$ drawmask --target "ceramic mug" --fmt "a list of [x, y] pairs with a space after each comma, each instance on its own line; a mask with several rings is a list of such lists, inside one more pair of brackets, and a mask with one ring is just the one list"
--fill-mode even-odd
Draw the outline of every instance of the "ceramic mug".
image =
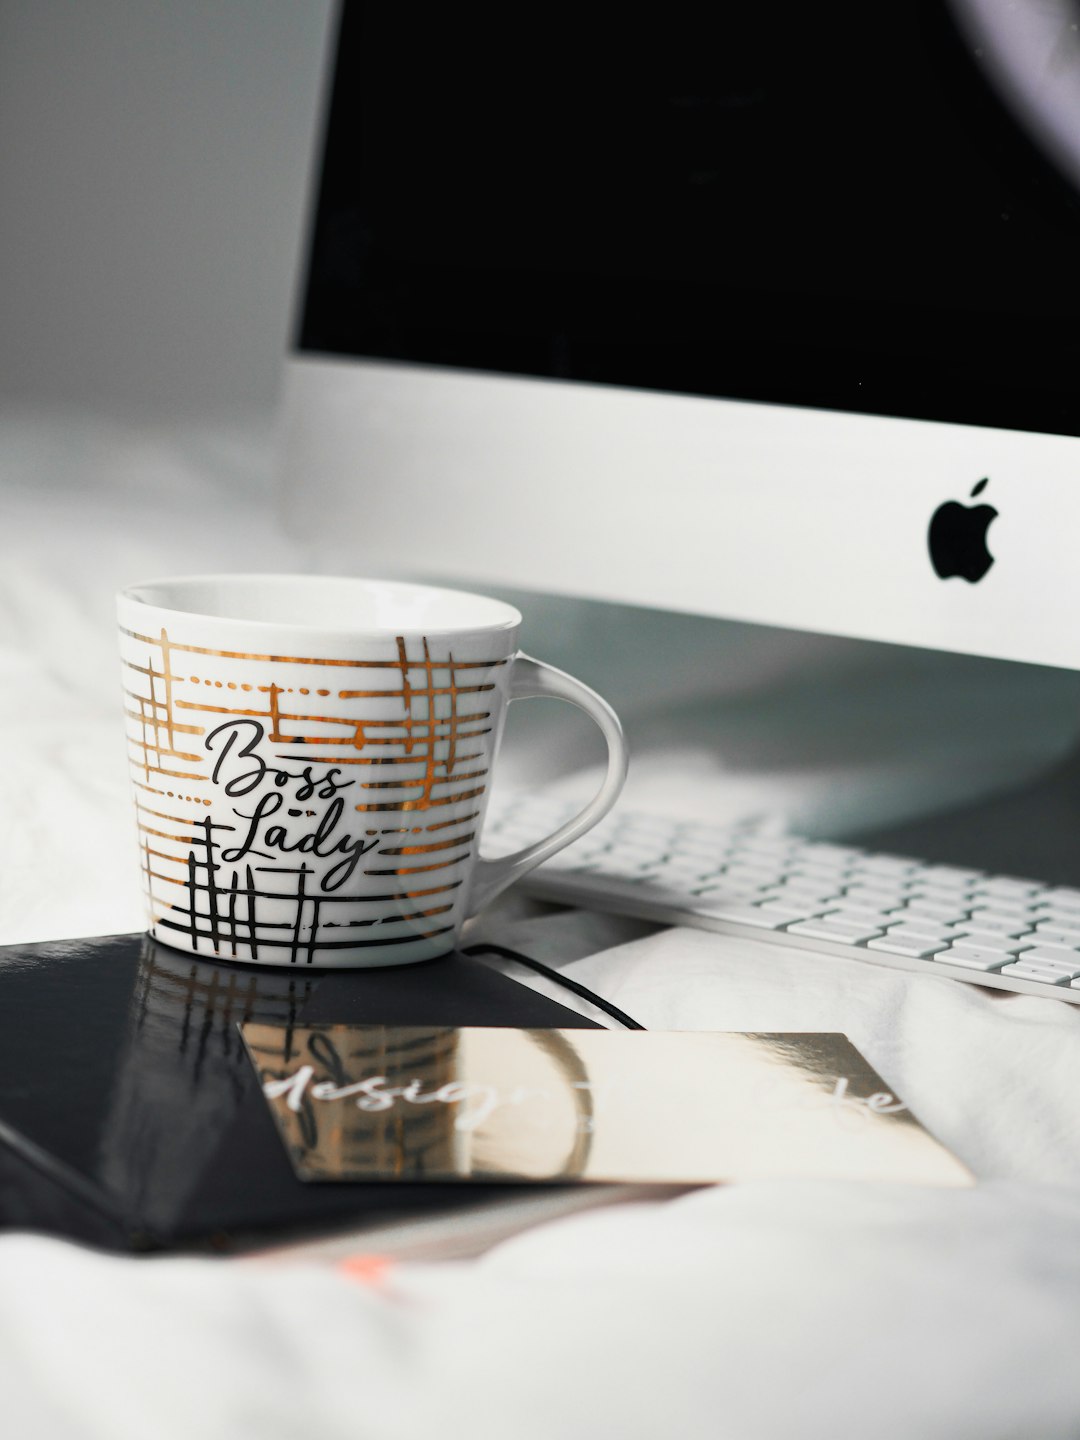
[[[213, 575], [160, 580], [132, 586], [117, 596], [127, 733], [151, 934], [162, 943], [197, 954], [262, 965], [353, 967], [421, 962], [451, 952], [464, 922], [514, 880], [595, 826], [614, 804], [626, 775], [627, 753], [619, 721], [607, 703], [581, 682], [517, 650], [521, 614], [500, 600], [438, 588], [373, 580], [282, 575]], [[583, 709], [599, 726], [609, 747], [606, 777], [594, 800], [549, 837], [503, 859], [482, 859], [478, 845], [507, 703], [540, 696], [562, 698]]]

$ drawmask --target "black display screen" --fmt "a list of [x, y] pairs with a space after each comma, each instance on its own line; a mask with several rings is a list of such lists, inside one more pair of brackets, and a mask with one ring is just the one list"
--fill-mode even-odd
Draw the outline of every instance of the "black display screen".
[[300, 350], [1080, 435], [1080, 201], [1007, 113], [941, 3], [652, 7], [647, 12], [552, 5], [499, 12], [383, 6], [345, 0], [299, 336]]

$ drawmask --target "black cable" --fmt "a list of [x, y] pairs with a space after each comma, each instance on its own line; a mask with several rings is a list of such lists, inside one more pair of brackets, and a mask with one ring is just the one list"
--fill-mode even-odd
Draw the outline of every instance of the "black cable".
[[620, 1009], [579, 983], [566, 977], [554, 969], [532, 958], [501, 945], [480, 943], [464, 948], [460, 953], [469, 956], [492, 954], [518, 963], [564, 987], [609, 1015], [627, 1028], [644, 1031], [646, 1027], [633, 1019]]

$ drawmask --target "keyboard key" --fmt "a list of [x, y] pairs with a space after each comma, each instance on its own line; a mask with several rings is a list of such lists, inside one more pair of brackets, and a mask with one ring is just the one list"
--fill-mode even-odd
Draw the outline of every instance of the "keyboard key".
[[891, 876], [860, 873], [852, 871], [846, 875], [844, 882], [849, 890], [861, 891], [883, 897], [894, 897], [894, 903], [898, 904], [911, 898], [911, 891], [902, 877], [895, 878]]
[[721, 878], [736, 884], [744, 882], [763, 888], [768, 885], [777, 883], [783, 872], [775, 868], [760, 868], [738, 864], [725, 867]]
[[802, 863], [795, 863], [787, 868], [785, 872], [789, 878], [815, 884], [832, 884], [840, 887], [850, 882], [848, 872], [841, 867], [803, 865]]
[[1031, 944], [1031, 940], [1022, 936], [1015, 937], [993, 932], [981, 931], [977, 929], [966, 930], [961, 926], [952, 928], [951, 933], [944, 938], [958, 944], [979, 949], [999, 950], [1006, 953], [1016, 953]]
[[990, 879], [980, 881], [978, 888], [980, 892], [1008, 898], [1019, 898], [1028, 897], [1043, 888], [1035, 882], [1007, 877], [991, 877]]
[[955, 938], [951, 925], [937, 917], [920, 915], [901, 908], [886, 912], [890, 930], [901, 927], [906, 931], [932, 937], [939, 936], [945, 944]]
[[683, 821], [673, 827], [674, 833], [683, 839], [696, 838], [702, 836], [713, 837], [719, 834], [734, 834], [735, 826], [728, 824], [712, 824], [696, 821]]
[[983, 905], [977, 902], [972, 904], [969, 912], [972, 919], [982, 921], [984, 925], [994, 928], [1015, 925], [1023, 927], [1036, 923], [1033, 911], [1028, 908], [1007, 908]]
[[[640, 853], [651, 857], [655, 857], [657, 849], [656, 843], [645, 838], [631, 833], [623, 832], [611, 840], [610, 845], [611, 850], [621, 853]], [[582, 837], [587, 841], [590, 837]]]
[[974, 951], [957, 953], [954, 949], [946, 949], [933, 956], [934, 961], [954, 964], [962, 968], [988, 972], [998, 971], [1011, 961], [1012, 956], [996, 951]]
[[978, 945], [955, 940], [950, 948], [950, 953], [954, 956], [972, 956], [977, 957], [995, 955], [1000, 956], [1005, 961], [1015, 958], [1016, 952], [1008, 946], [990, 944]]
[[1080, 974], [1080, 959], [1075, 959], [1073, 965], [1063, 965], [1060, 960], [1029, 960], [1026, 955], [1017, 955], [1016, 965], [1026, 965], [1034, 971], [1053, 971], [1055, 975], [1062, 975], [1069, 981]]
[[592, 857], [594, 861], [601, 863], [606, 867], [642, 871], [655, 865], [655, 856], [646, 851], [620, 850], [606, 852]]
[[[761, 887], [754, 883], [749, 886], [743, 881], [735, 881], [730, 878], [726, 870], [720, 870], [714, 864], [711, 868], [705, 867], [700, 871], [703, 876], [703, 882], [712, 886], [722, 886], [728, 890], [735, 888], [752, 888], [756, 890]], [[671, 870], [672, 877], [679, 871]]]
[[745, 903], [713, 901], [706, 897], [694, 908], [703, 915], [735, 923], [739, 923], [767, 930], [777, 930], [787, 925], [793, 920], [806, 918], [805, 912], [793, 911], [787, 907], [757, 906]]
[[664, 862], [664, 870], [673, 875], [698, 875], [718, 872], [718, 867], [699, 857], [688, 857], [672, 856]]
[[1031, 943], [1034, 933], [1033, 927], [1018, 922], [1008, 925], [999, 925], [989, 924], [979, 919], [973, 919], [966, 921], [962, 921], [948, 927], [951, 938], [956, 939], [974, 934], [984, 935], [998, 941], [1005, 941], [1026, 939]]
[[867, 941], [867, 949], [915, 958], [929, 958], [941, 949], [942, 940], [924, 936], [897, 937], [894, 932], [888, 932], [879, 938]]
[[679, 855], [697, 855], [702, 854], [715, 856], [739, 853], [745, 853], [732, 836], [718, 837], [708, 840], [688, 840], [678, 835], [672, 835], [668, 842], [672, 851]]
[[887, 930], [890, 924], [889, 918], [885, 913], [867, 908], [840, 906], [820, 907], [816, 915], [827, 924], [882, 931]]
[[633, 848], [646, 849], [654, 855], [658, 849], [666, 848], [672, 841], [670, 833], [666, 834], [625, 826], [612, 838], [612, 844], [619, 848]]
[[1048, 923], [1064, 929], [1071, 929], [1080, 928], [1080, 911], [1040, 905], [1031, 912], [1031, 919], [1033, 923]]
[[635, 882], [643, 882], [649, 873], [639, 864], [622, 864], [606, 857], [599, 863], [587, 863], [577, 866], [574, 873], [581, 874], [586, 874], [594, 872], [618, 880], [627, 880]]
[[835, 895], [843, 892], [843, 880], [832, 876], [807, 876], [782, 874], [773, 883], [773, 888], [782, 889], [790, 893], [799, 893], [811, 895]]
[[1041, 967], [1033, 965], [1025, 965], [1022, 960], [1002, 968], [1001, 974], [1020, 978], [1034, 980], [1050, 985], [1058, 985], [1067, 984], [1072, 977], [1069, 973], [1060, 971], [1049, 967]]
[[1044, 904], [1067, 911], [1080, 912], [1080, 889], [1069, 887], [1052, 887], [1043, 891], [1041, 899]]
[[896, 907], [905, 901], [906, 895], [902, 888], [886, 886], [874, 887], [866, 885], [849, 885], [846, 892], [846, 899], [852, 904], [863, 903], [882, 911]]
[[937, 904], [931, 901], [917, 900], [909, 900], [901, 907], [897, 907], [897, 913], [925, 920], [929, 919], [946, 923], [952, 923], [961, 919], [964, 913], [963, 908], [950, 904]]
[[[924, 926], [917, 924], [901, 924], [889, 923], [886, 932], [887, 937], [914, 941], [918, 939], [928, 942], [937, 941], [936, 949], [939, 950], [946, 947], [955, 937], [940, 928], [936, 929], [930, 924]], [[895, 917], [887, 916], [886, 920], [892, 922]]]
[[998, 895], [992, 895], [980, 890], [969, 893], [969, 905], [972, 910], [985, 910], [992, 913], [1011, 917], [1021, 915], [1025, 916], [1031, 914], [1036, 905], [1023, 897], [1014, 897]]
[[1080, 975], [1080, 952], [1068, 950], [1062, 947], [1038, 946], [1024, 950], [1018, 958], [1025, 964], [1043, 965], [1067, 971], [1074, 975]]
[[789, 933], [851, 945], [855, 945], [879, 937], [882, 932], [880, 928], [871, 928], [864, 925], [840, 924], [831, 924], [824, 919], [812, 919], [801, 923], [793, 924], [788, 927]]
[[910, 900], [925, 901], [932, 904], [949, 906], [959, 911], [965, 911], [971, 907], [968, 901], [968, 891], [961, 887], [950, 889], [944, 887], [915, 884], [910, 887], [907, 893]]
[[823, 890], [819, 887], [803, 887], [796, 883], [789, 882], [767, 886], [762, 891], [762, 899], [785, 901], [792, 905], [804, 905], [808, 907], [816, 907], [822, 911], [828, 908], [836, 908], [844, 898], [841, 892], [834, 889]]
[[1080, 928], [1065, 928], [1051, 922], [1037, 922], [1035, 926], [1035, 932], [1041, 941], [1059, 944], [1069, 947], [1075, 946], [1080, 948]]
[[[712, 873], [707, 873], [697, 878], [685, 877], [681, 878], [672, 876], [672, 883], [679, 883], [683, 885], [688, 895], [697, 896], [712, 892], [725, 893], [732, 888], [722, 886], [722, 877]], [[751, 887], [755, 896], [756, 891]]]
[[757, 902], [755, 908], [762, 914], [778, 917], [785, 923], [795, 920], [804, 920], [812, 917], [820, 913], [819, 907], [812, 904], [795, 905], [786, 903], [782, 901], [772, 901], [766, 900]]
[[695, 901], [695, 906], [707, 904], [734, 904], [740, 906], [745, 906], [758, 903], [760, 896], [759, 890], [752, 886], [727, 886], [719, 882], [711, 882], [690, 892]]

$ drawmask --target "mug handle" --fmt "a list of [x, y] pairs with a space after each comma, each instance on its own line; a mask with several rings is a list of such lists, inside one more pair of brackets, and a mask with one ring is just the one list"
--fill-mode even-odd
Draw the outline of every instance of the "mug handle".
[[608, 813], [619, 796], [627, 774], [629, 755], [621, 723], [610, 705], [582, 682], [554, 667], [520, 652], [515, 658], [510, 681], [508, 702], [531, 698], [559, 698], [577, 706], [592, 718], [603, 734], [608, 749], [607, 770], [602, 784], [596, 795], [576, 817], [562, 825], [549, 836], [507, 856], [489, 860], [479, 856], [470, 894], [468, 915], [474, 915], [510, 884], [583, 835]]

